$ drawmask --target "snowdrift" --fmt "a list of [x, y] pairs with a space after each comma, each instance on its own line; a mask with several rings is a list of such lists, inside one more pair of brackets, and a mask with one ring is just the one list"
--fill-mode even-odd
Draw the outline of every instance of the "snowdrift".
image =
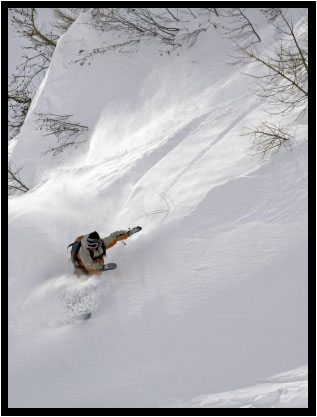
[[[266, 116], [263, 102], [250, 92], [251, 80], [243, 75], [239, 67], [224, 64], [230, 43], [212, 31], [200, 34], [194, 47], [181, 49], [178, 54], [164, 55], [151, 44], [143, 44], [136, 53], [99, 55], [87, 66], [74, 63], [80, 49], [92, 49], [99, 42], [98, 35], [87, 26], [84, 14], [59, 41], [50, 68], [38, 91], [14, 149], [12, 157], [31, 192], [9, 200], [9, 407], [24, 407], [301, 407], [307, 407], [307, 259], [307, 121], [297, 122], [297, 139], [291, 148], [284, 148], [264, 160], [249, 155], [247, 138], [240, 135], [246, 125], [260, 121]], [[102, 235], [141, 224], [143, 231], [127, 240], [127, 246], [118, 244], [108, 251], [107, 262], [116, 262], [119, 268], [92, 279], [73, 277], [66, 246], [78, 235], [96, 230]], [[58, 144], [57, 137], [43, 135], [35, 123], [39, 113], [70, 114], [88, 127], [84, 142], [55, 156], [44, 152]], [[257, 383], [284, 372], [302, 376], [290, 388], [294, 396], [287, 397], [288, 381], [279, 378], [277, 386]], [[86, 309], [92, 310], [92, 319], [84, 323], [75, 321], [73, 316]], [[292, 127], [294, 118], [291, 114], [286, 122]], [[270, 33], [266, 29], [267, 45]]]

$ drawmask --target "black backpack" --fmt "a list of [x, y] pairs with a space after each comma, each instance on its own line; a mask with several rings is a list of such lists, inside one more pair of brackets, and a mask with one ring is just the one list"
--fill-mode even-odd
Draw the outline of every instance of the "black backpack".
[[74, 242], [69, 245], [68, 244], [67, 251], [70, 246], [71, 246], [71, 259], [74, 264], [77, 260], [78, 256], [78, 253], [80, 249], [81, 245], [81, 239], [86, 235], [79, 235]]

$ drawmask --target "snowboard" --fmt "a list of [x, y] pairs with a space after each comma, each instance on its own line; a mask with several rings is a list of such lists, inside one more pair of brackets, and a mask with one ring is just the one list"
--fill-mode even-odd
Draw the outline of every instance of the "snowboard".
[[83, 320], [87, 320], [91, 318], [91, 312], [86, 312], [88, 313], [85, 313], [80, 316], [79, 315], [79, 319]]
[[[105, 264], [105, 271], [108, 270], [116, 269], [117, 268], [117, 264], [115, 263], [107, 263], [109, 264]], [[91, 318], [91, 312], [86, 312], [88, 313], [81, 314], [78, 318], [81, 320], [87, 320]]]

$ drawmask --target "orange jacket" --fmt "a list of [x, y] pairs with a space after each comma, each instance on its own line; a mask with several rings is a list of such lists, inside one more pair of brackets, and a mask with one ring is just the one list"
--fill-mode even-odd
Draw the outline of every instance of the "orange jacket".
[[105, 250], [102, 248], [108, 249], [115, 245], [118, 241], [126, 239], [129, 237], [126, 230], [121, 230], [112, 233], [108, 236], [102, 239], [99, 246], [96, 250], [92, 251], [88, 249], [87, 239], [88, 235], [84, 235], [81, 239], [81, 246], [77, 256], [77, 260], [75, 262], [75, 272], [82, 274], [98, 274], [102, 271], [102, 267], [104, 263]]

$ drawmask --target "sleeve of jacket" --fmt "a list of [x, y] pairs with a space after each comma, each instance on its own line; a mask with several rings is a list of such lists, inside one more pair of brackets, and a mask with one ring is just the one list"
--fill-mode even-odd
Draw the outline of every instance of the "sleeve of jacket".
[[118, 241], [126, 239], [129, 237], [126, 230], [120, 230], [112, 233], [108, 236], [104, 238], [103, 239], [103, 240], [107, 250], [108, 249], [115, 245], [117, 242]]
[[102, 270], [102, 265], [100, 264], [94, 263], [90, 255], [88, 250], [83, 247], [81, 247], [79, 251], [80, 260], [81, 260], [86, 270]]

